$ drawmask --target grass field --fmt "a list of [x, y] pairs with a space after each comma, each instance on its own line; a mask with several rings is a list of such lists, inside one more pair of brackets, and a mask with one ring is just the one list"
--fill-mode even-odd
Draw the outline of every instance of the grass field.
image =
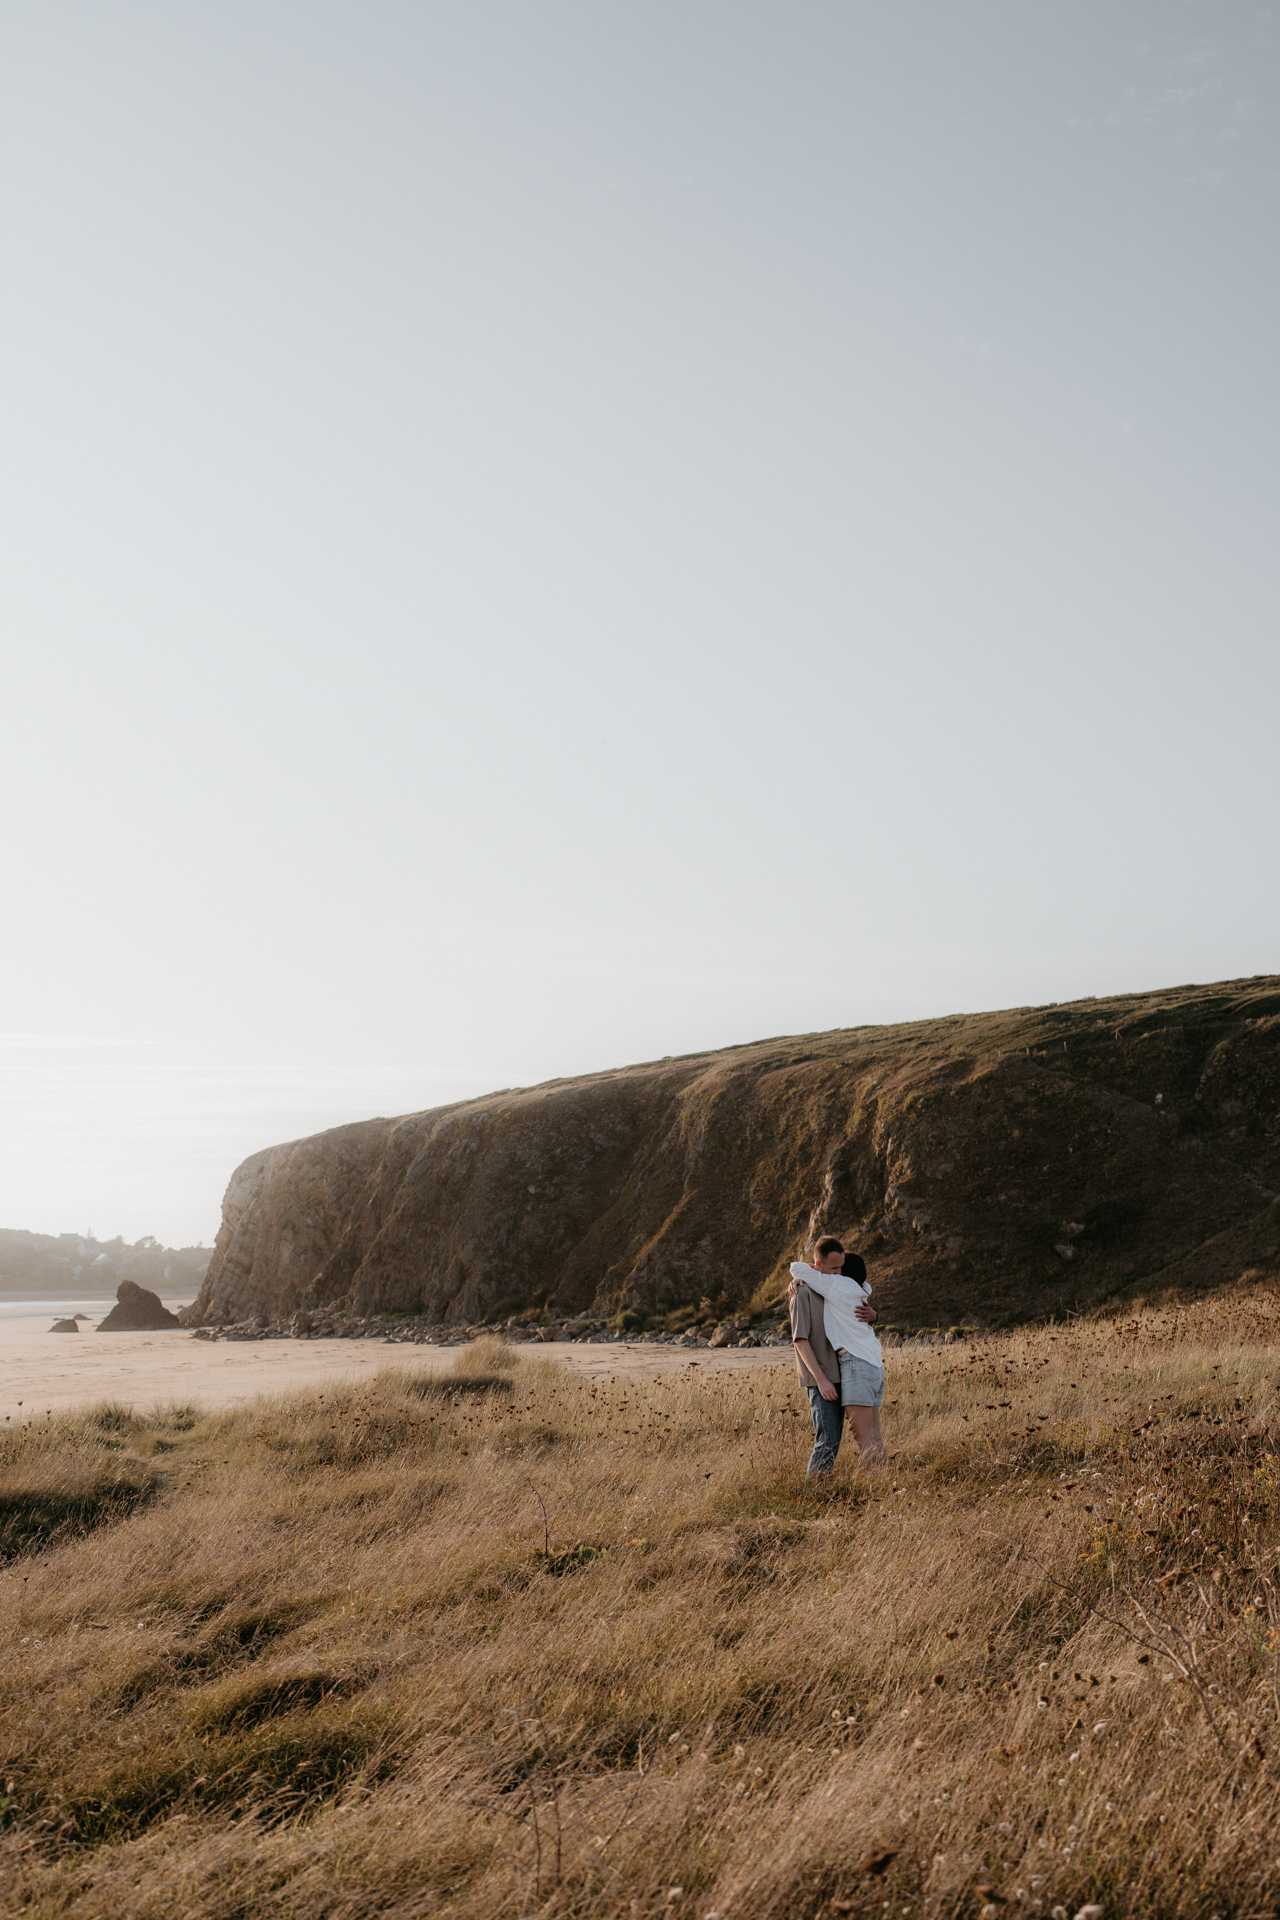
[[791, 1368], [601, 1386], [482, 1340], [443, 1378], [385, 1372], [357, 1393], [317, 1393], [218, 1418], [181, 1408], [34, 1418], [1, 1443], [0, 1915], [136, 1917], [556, 1914], [718, 1916], [1069, 1914], [1095, 1902], [1109, 1915], [1272, 1916], [1280, 1905], [1280, 1459], [1280, 1309], [1258, 1286], [1187, 1307], [891, 1355], [885, 1426], [895, 1459], [876, 1477], [844, 1458], [832, 1483], [804, 1485], [809, 1423]]

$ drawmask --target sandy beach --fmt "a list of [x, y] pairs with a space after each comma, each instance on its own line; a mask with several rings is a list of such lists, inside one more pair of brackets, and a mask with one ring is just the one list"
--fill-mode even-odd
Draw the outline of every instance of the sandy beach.
[[[197, 1339], [187, 1331], [69, 1335], [7, 1328], [0, 1331], [0, 1424], [75, 1405], [113, 1400], [145, 1411], [158, 1403], [189, 1402], [211, 1409], [240, 1406], [261, 1396], [288, 1393], [326, 1381], [357, 1381], [391, 1365], [428, 1373], [449, 1369], [464, 1343], [441, 1348], [373, 1339], [279, 1340], [216, 1343]], [[709, 1350], [635, 1344], [523, 1343], [516, 1350], [556, 1361], [587, 1377], [656, 1375], [696, 1367], [706, 1371], [792, 1364], [788, 1348]]]

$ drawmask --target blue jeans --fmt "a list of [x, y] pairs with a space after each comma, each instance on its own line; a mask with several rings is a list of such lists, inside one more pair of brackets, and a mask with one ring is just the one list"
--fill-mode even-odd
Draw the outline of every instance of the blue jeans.
[[806, 1390], [810, 1401], [815, 1437], [815, 1442], [806, 1470], [806, 1478], [819, 1477], [832, 1471], [839, 1450], [843, 1427], [843, 1410], [838, 1392], [833, 1400], [825, 1400], [817, 1386], [806, 1382]]

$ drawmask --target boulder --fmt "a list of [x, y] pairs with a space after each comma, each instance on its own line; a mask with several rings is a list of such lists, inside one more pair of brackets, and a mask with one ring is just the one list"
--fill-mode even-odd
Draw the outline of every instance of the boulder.
[[137, 1331], [175, 1328], [180, 1325], [176, 1315], [165, 1308], [157, 1295], [126, 1278], [120, 1282], [117, 1292], [117, 1303], [99, 1324], [96, 1331]]
[[55, 1321], [50, 1330], [54, 1332], [67, 1333], [65, 1332], [78, 1333], [79, 1329], [76, 1318], [63, 1318]]

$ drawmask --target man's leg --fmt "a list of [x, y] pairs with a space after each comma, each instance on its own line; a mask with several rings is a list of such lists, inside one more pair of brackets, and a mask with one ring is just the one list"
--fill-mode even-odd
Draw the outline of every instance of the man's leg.
[[861, 1450], [861, 1457], [864, 1467], [880, 1466], [886, 1463], [887, 1456], [881, 1433], [878, 1408], [864, 1406], [850, 1406], [844, 1409], [845, 1415]]
[[806, 1470], [806, 1478], [821, 1477], [831, 1472], [839, 1449], [842, 1433], [842, 1411], [838, 1397], [829, 1401], [824, 1398], [816, 1385], [807, 1384], [806, 1390], [809, 1398], [814, 1428], [815, 1442]]

